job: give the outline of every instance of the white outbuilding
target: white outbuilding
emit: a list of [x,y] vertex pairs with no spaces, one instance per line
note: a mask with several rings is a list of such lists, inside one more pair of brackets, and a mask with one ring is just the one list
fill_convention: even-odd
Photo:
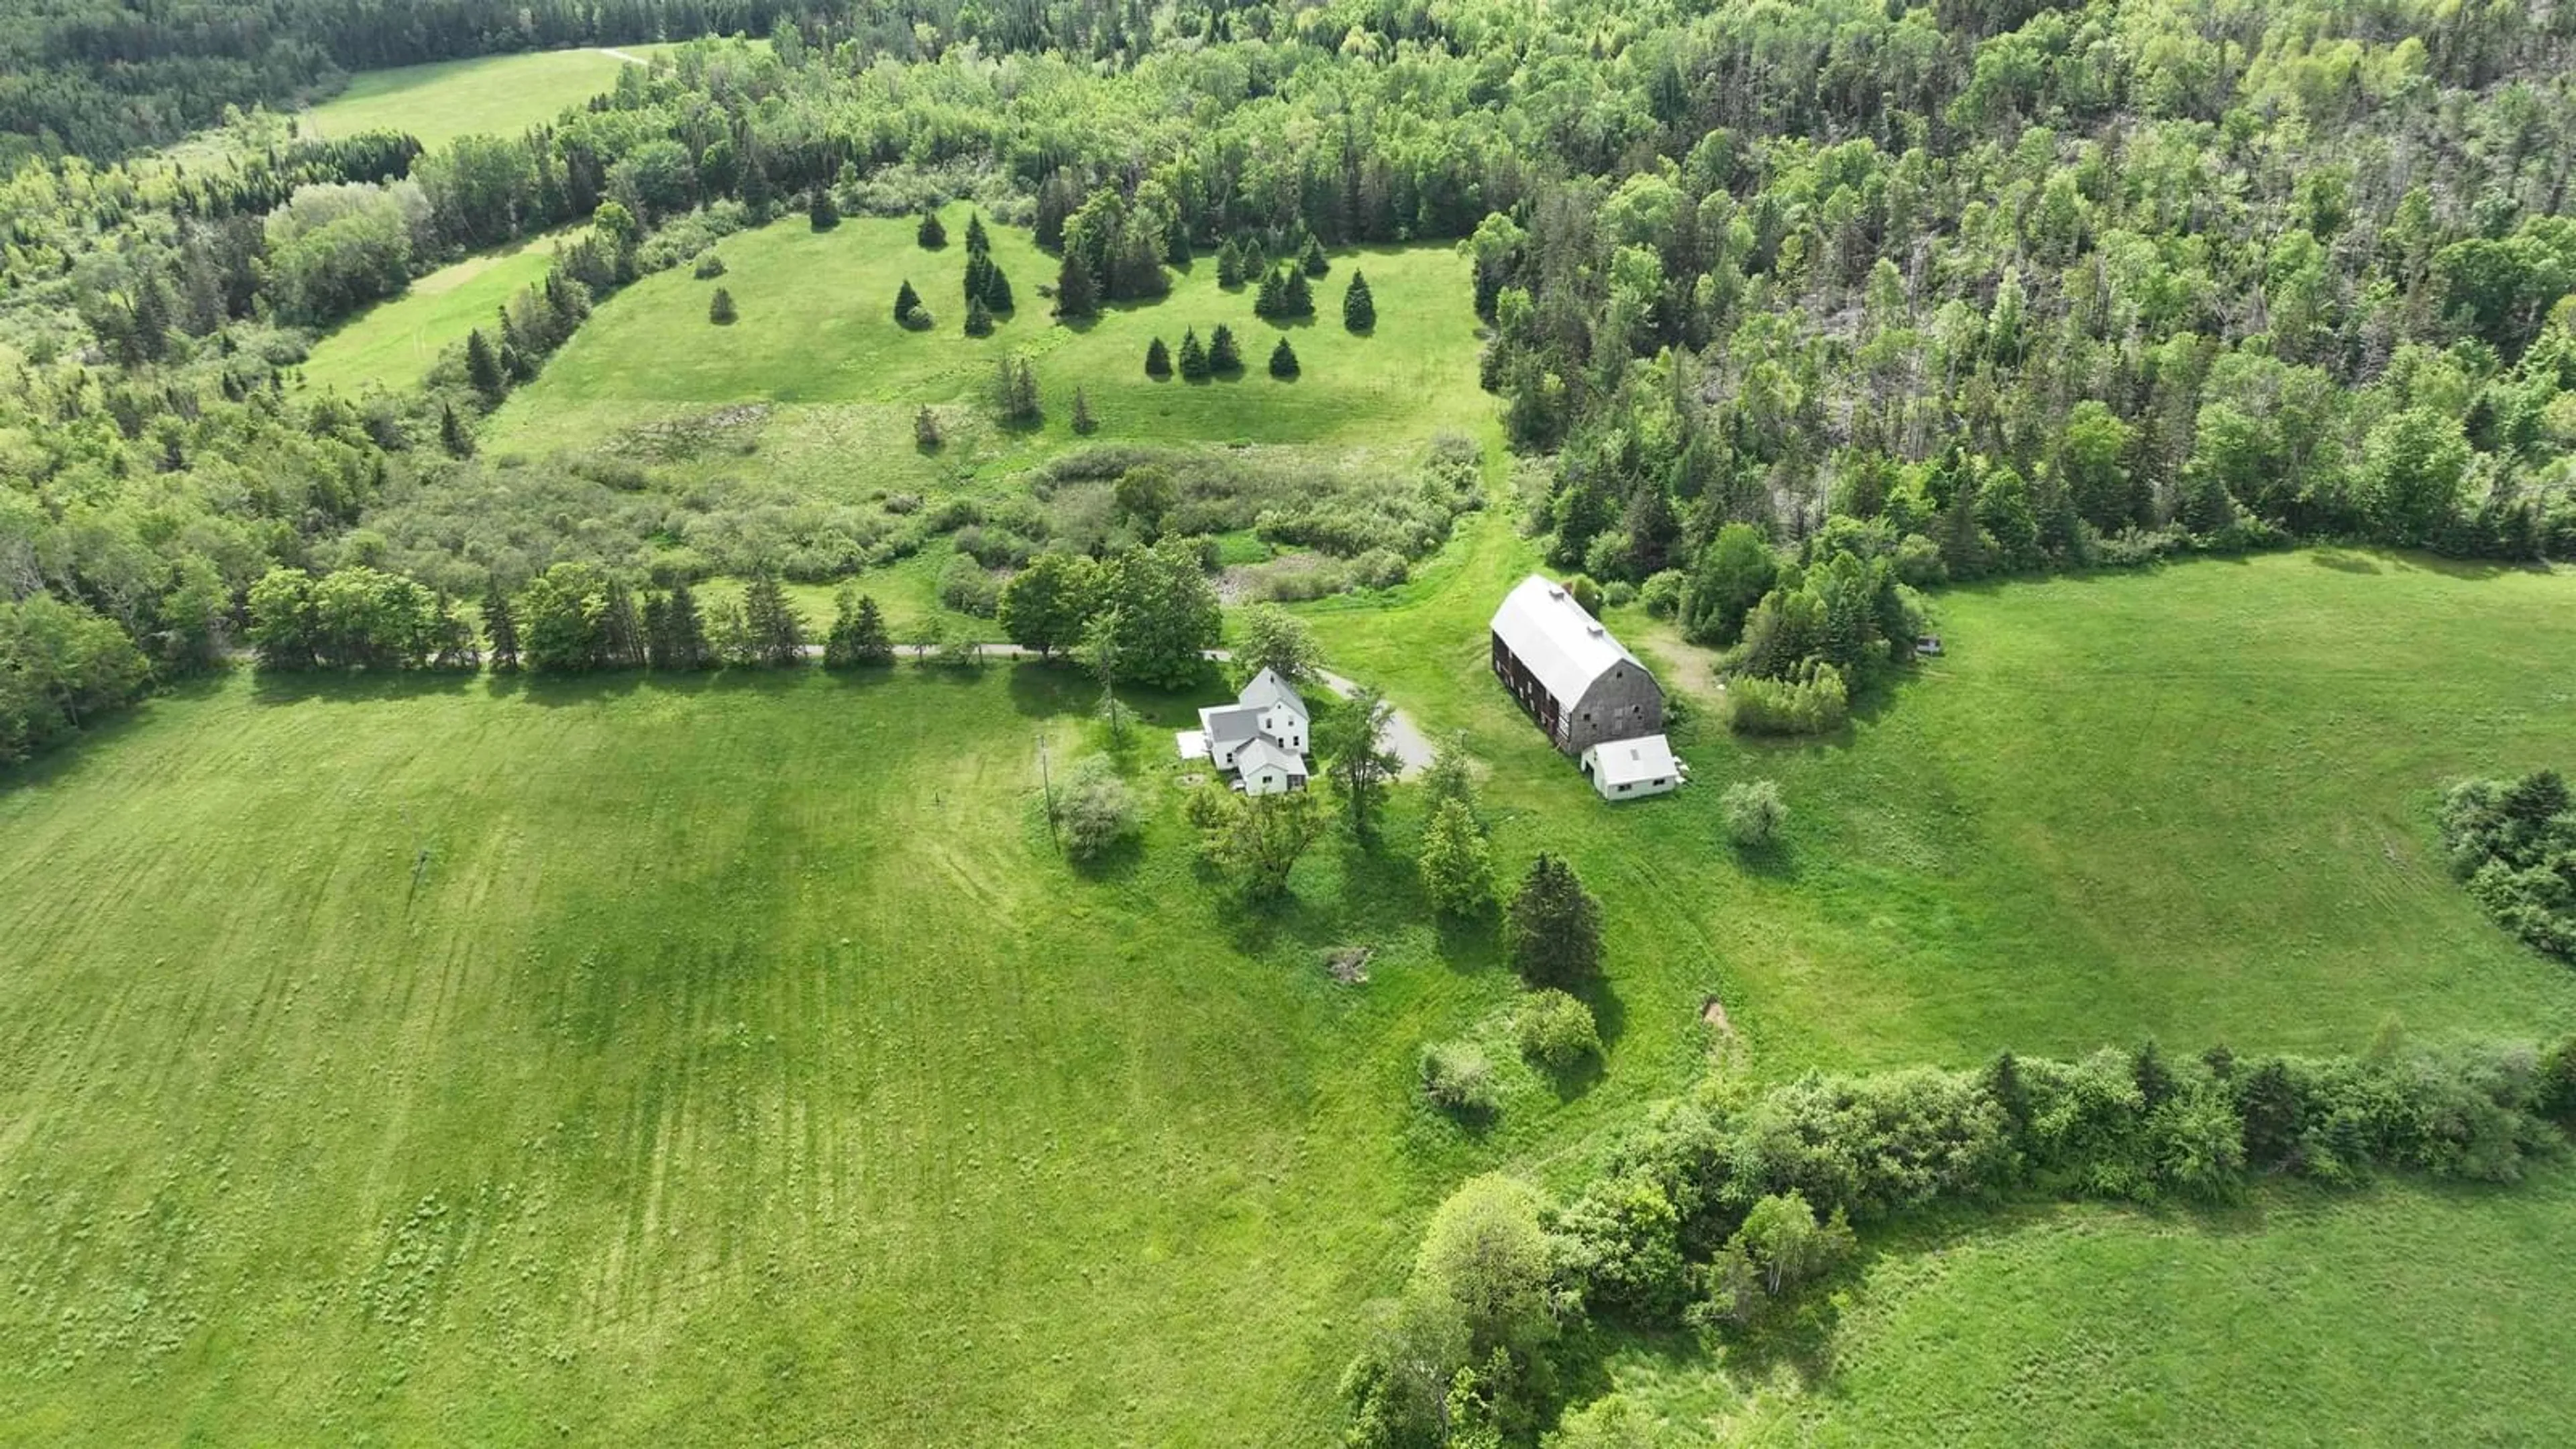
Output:
[[1270,795],[1305,789],[1308,783],[1308,769],[1302,755],[1263,736],[1242,745],[1234,755],[1239,787],[1245,795]]
[[1678,785],[1682,772],[1665,735],[1656,734],[1595,744],[1584,749],[1580,764],[1602,798],[1615,801],[1669,792]]

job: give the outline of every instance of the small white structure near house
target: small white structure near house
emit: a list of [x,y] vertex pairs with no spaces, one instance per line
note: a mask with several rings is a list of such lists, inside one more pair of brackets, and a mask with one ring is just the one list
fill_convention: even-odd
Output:
[[1304,755],[1309,739],[1310,710],[1294,688],[1272,670],[1263,669],[1246,684],[1235,703],[1200,710],[1201,730],[1180,736],[1179,747],[1184,759],[1206,758],[1217,770],[1237,773],[1236,787],[1248,794],[1269,794],[1305,788],[1309,777]]
[[1670,792],[1683,776],[1665,735],[1653,735],[1598,743],[1584,749],[1580,765],[1604,799],[1617,800]]
[[1303,755],[1262,737],[1243,745],[1236,755],[1237,785],[1246,795],[1265,795],[1305,789],[1308,783],[1308,769]]

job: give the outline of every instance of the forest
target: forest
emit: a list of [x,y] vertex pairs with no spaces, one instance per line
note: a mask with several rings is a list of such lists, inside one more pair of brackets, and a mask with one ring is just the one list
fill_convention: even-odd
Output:
[[[2576,542],[2567,449],[2576,442],[2576,224],[2565,212],[2574,16],[2508,4],[2200,8],[2171,4],[1730,7],[1701,16],[1658,7],[1187,7],[1152,18],[1117,10],[777,13],[759,5],[594,7],[379,6],[304,2],[192,9],[186,22],[96,6],[40,7],[7,32],[15,86],[118,84],[117,124],[83,130],[92,100],[13,99],[11,130],[64,141],[21,154],[8,181],[0,574],[11,603],[13,753],[134,686],[207,665],[242,624],[249,585],[270,567],[329,568],[378,499],[428,479],[471,490],[471,422],[626,278],[821,194],[850,211],[900,213],[961,194],[1081,259],[1109,300],[1152,289],[1164,259],[1235,243],[1290,257],[1308,241],[1453,239],[1472,256],[1485,361],[1514,445],[1551,459],[1522,503],[1554,560],[1665,607],[1785,693],[1862,689],[1907,627],[1907,591],[1945,580],[2335,537],[2504,559],[2564,555]],[[705,44],[524,136],[469,138],[430,156],[400,135],[311,140],[256,109],[224,131],[214,161],[120,150],[238,107],[329,84],[335,67],[698,27],[766,30],[767,46]],[[425,393],[291,399],[279,384],[315,334],[437,262],[583,218],[595,228],[503,321],[502,379],[448,367]],[[20,618],[34,595],[115,625],[136,652],[93,670],[67,632]]]

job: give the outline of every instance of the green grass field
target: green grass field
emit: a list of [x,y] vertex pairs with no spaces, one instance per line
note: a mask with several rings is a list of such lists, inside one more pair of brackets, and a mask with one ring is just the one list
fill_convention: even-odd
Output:
[[[798,215],[718,244],[728,274],[708,282],[679,267],[644,279],[605,304],[532,384],[516,393],[493,420],[487,446],[505,452],[594,446],[640,424],[738,403],[773,404],[764,464],[822,496],[860,496],[873,489],[937,490],[973,476],[1012,473],[1080,441],[1070,431],[1072,395],[1081,386],[1102,425],[1092,441],[1410,447],[1441,431],[1489,432],[1492,404],[1475,388],[1476,320],[1467,303],[1466,262],[1446,247],[1343,252],[1317,288],[1319,319],[1283,328],[1253,317],[1251,289],[1220,290],[1210,259],[1179,275],[1168,298],[1113,310],[1080,328],[1056,324],[1038,290],[1057,270],[1022,229],[993,226],[994,256],[1011,280],[1019,307],[986,339],[962,336],[965,206],[946,211],[951,244],[935,253],[917,247],[911,219],[856,218],[818,234]],[[1238,332],[1247,370],[1233,381],[1151,382],[1141,370],[1148,340],[1159,335],[1176,348],[1186,327],[1205,337],[1221,322]],[[1034,433],[1001,432],[983,423],[987,388],[999,361],[1031,357],[1049,415]],[[1373,336],[1355,337],[1339,325],[1340,297],[1353,268],[1368,274],[1380,321]],[[939,319],[936,331],[916,334],[894,324],[891,301],[908,279]],[[922,405],[939,408],[953,436],[937,456],[914,448],[913,416]],[[1271,346],[1284,331],[1301,358],[1303,376],[1279,383],[1264,371]],[[707,321],[708,297],[721,285],[735,298],[741,320],[727,327]]]
[[301,370],[307,387],[333,389],[353,398],[373,385],[397,390],[419,384],[443,350],[463,341],[473,328],[493,326],[495,313],[525,287],[543,282],[557,245],[573,235],[566,233],[536,237],[515,248],[467,258],[414,280],[403,294],[368,309],[319,340]]
[[[358,73],[340,94],[302,114],[301,123],[306,132],[338,137],[380,128],[408,132],[431,151],[464,134],[513,136],[613,87],[625,59],[607,49],[584,49],[490,56]],[[624,55],[647,58],[671,48],[667,45],[639,44],[615,48]]]
[[[0,1086],[13,1211],[0,1217],[0,1438],[245,1439],[817,1438],[858,1442],[1313,1442],[1332,1426],[1330,1390],[1367,1302],[1396,1286],[1428,1206],[1472,1170],[1572,1176],[1603,1132],[1706,1069],[1694,1008],[1721,989],[1753,1075],[2081,1046],[2155,1029],[2176,1047],[2353,1047],[2392,1009],[2420,1033],[2533,1032],[2576,1024],[2576,978],[2494,933],[2435,867],[2424,812],[2442,779],[2572,753],[2562,674],[2576,578],[2461,576],[2395,558],[2304,554],[1946,595],[1950,655],[1837,743],[1749,753],[1701,731],[1689,793],[1615,811],[1596,803],[1478,674],[1485,585],[1519,567],[1518,543],[1488,519],[1386,609],[1318,609],[1337,661],[1487,756],[1500,859],[1569,850],[1611,921],[1607,1072],[1565,1100],[1513,1066],[1501,1121],[1471,1138],[1415,1105],[1408,1078],[1423,1039],[1496,1033],[1512,989],[1484,937],[1431,930],[1405,867],[1407,806],[1381,860],[1328,841],[1276,918],[1242,922],[1194,879],[1162,736],[1142,732],[1133,759],[1155,819],[1142,850],[1093,878],[1057,866],[1030,803],[1041,731],[1059,765],[1083,746],[1088,686],[1045,670],[594,684],[355,682],[273,691],[241,678],[157,703],[0,794]],[[2276,1218],[2175,1224],[2091,1210],[1970,1231],[1928,1266],[1892,1244],[1851,1316],[1840,1375],[1798,1393],[1697,1356],[1639,1361],[1640,1392],[1679,1416],[1860,1440],[1903,1436],[1999,1381],[2037,1380],[1969,1422],[1992,1438],[2175,1438],[2236,1414],[2254,1438],[2303,1439],[2305,1421],[2390,1435],[2445,1407],[2576,1408],[2547,1336],[2520,1331],[2557,1300],[2538,1247],[2576,1233],[2576,1201],[2557,1179],[2517,1195],[2284,1200]],[[1742,865],[1716,844],[1715,785],[1754,769],[1782,778],[1795,813],[1784,858]],[[2241,1389],[2166,1343],[2242,1320],[2271,1337]],[[1317,958],[1345,942],[1379,948],[1365,987],[1331,986]],[[2395,1285],[2362,1313],[2341,1265],[2385,1250]],[[1915,1346],[1961,1314],[1988,1326],[1943,1360]],[[2033,1294],[2074,1302],[2091,1338],[2067,1348]],[[2309,1361],[2328,1366],[2298,1400],[2251,1402]]]

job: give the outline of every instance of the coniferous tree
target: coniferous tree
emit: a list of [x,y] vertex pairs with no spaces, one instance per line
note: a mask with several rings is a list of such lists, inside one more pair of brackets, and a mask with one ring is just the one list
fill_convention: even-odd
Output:
[[1193,328],[1186,331],[1178,352],[1178,370],[1183,379],[1193,381],[1204,380],[1209,376],[1210,370],[1208,354]]
[[1069,251],[1063,259],[1056,285],[1055,313],[1061,319],[1076,320],[1094,317],[1098,312],[1098,285],[1083,260]]
[[875,600],[869,595],[862,595],[859,600],[854,629],[853,649],[855,662],[866,664],[890,664],[894,657],[894,646],[889,629]]
[[1366,333],[1373,329],[1375,318],[1373,297],[1363,274],[1355,271],[1345,295],[1343,306],[1343,319],[1346,329],[1354,333]]
[[632,592],[623,582],[612,580],[607,584],[601,619],[604,667],[615,669],[637,669],[645,666],[648,655],[646,634]]
[[1152,339],[1146,352],[1144,367],[1145,373],[1150,379],[1159,380],[1168,379],[1172,373],[1172,362],[1169,350],[1163,340],[1158,336]]
[[920,299],[912,284],[906,279],[901,283],[893,305],[893,318],[899,323],[906,323],[912,311],[920,305]]
[[643,598],[641,608],[647,666],[659,673],[672,670],[669,607],[668,596],[658,591],[647,591]]
[[1214,375],[1231,375],[1241,371],[1243,364],[1234,335],[1228,325],[1219,323],[1212,332],[1207,354],[1208,371]]
[[1300,263],[1303,274],[1309,277],[1320,277],[1328,274],[1330,263],[1318,239],[1310,235],[1307,239]]
[[970,255],[988,255],[990,246],[989,238],[980,218],[980,213],[970,213],[970,219],[965,239],[965,243]]
[[962,281],[963,299],[970,304],[984,298],[994,266],[988,254],[970,247]]
[[935,207],[924,210],[917,227],[917,242],[920,247],[934,250],[945,246],[946,238],[944,226]]
[[705,621],[690,585],[684,580],[675,584],[666,602],[666,626],[670,640],[671,668],[692,671],[708,668],[715,662],[708,639]]
[[488,657],[495,672],[516,672],[520,666],[520,643],[511,601],[496,579],[488,587],[481,606]]
[[497,404],[507,391],[507,379],[500,360],[491,342],[479,328],[469,332],[466,355],[468,379],[474,388],[488,403]]
[[823,660],[826,669],[846,669],[868,662],[863,653],[861,601],[856,589],[845,585],[836,593],[834,617],[826,637]]
[[943,444],[944,437],[937,415],[930,406],[924,405],[917,411],[915,425],[917,447],[927,450],[935,450]]
[[1281,315],[1296,319],[1312,318],[1315,309],[1310,285],[1305,272],[1291,268],[1286,270],[1282,286]]
[[965,336],[980,337],[989,335],[994,329],[993,317],[980,296],[969,299],[964,325]]
[[815,187],[809,201],[808,214],[811,231],[822,232],[832,230],[839,224],[840,216],[828,185]]
[[737,321],[737,310],[728,290],[720,287],[714,291],[710,301],[709,318],[710,322],[717,325],[729,325]]
[[1277,379],[1293,381],[1300,373],[1299,361],[1287,337],[1281,336],[1269,357],[1268,368],[1270,375]]
[[1254,306],[1255,315],[1264,319],[1275,319],[1283,315],[1284,293],[1282,281],[1276,271],[1265,271],[1262,276]]
[[459,418],[452,406],[441,405],[441,446],[451,457],[462,459],[471,457],[475,450],[474,437]]
[[744,619],[752,652],[758,661],[771,667],[790,667],[803,661],[804,623],[796,609],[787,599],[776,574],[765,570],[755,575],[745,590]]
[[1600,963],[1599,908],[1566,861],[1543,852],[1535,861],[1507,910],[1507,932],[1512,963],[1525,982],[1534,987],[1577,988],[1598,974]]
[[1244,278],[1241,258],[1234,241],[1230,238],[1220,245],[1217,257],[1217,272],[1219,287],[1230,290],[1241,285]]
[[1015,311],[1015,300],[1012,288],[1006,274],[996,265],[990,265],[986,273],[986,283],[982,299],[989,311],[997,314]]
[[1188,228],[1186,223],[1176,211],[1170,218],[1165,236],[1164,261],[1173,267],[1188,267],[1192,262],[1193,250]]
[[1077,386],[1074,398],[1070,422],[1072,429],[1079,435],[1088,436],[1097,430],[1097,422],[1088,405],[1086,389]]

